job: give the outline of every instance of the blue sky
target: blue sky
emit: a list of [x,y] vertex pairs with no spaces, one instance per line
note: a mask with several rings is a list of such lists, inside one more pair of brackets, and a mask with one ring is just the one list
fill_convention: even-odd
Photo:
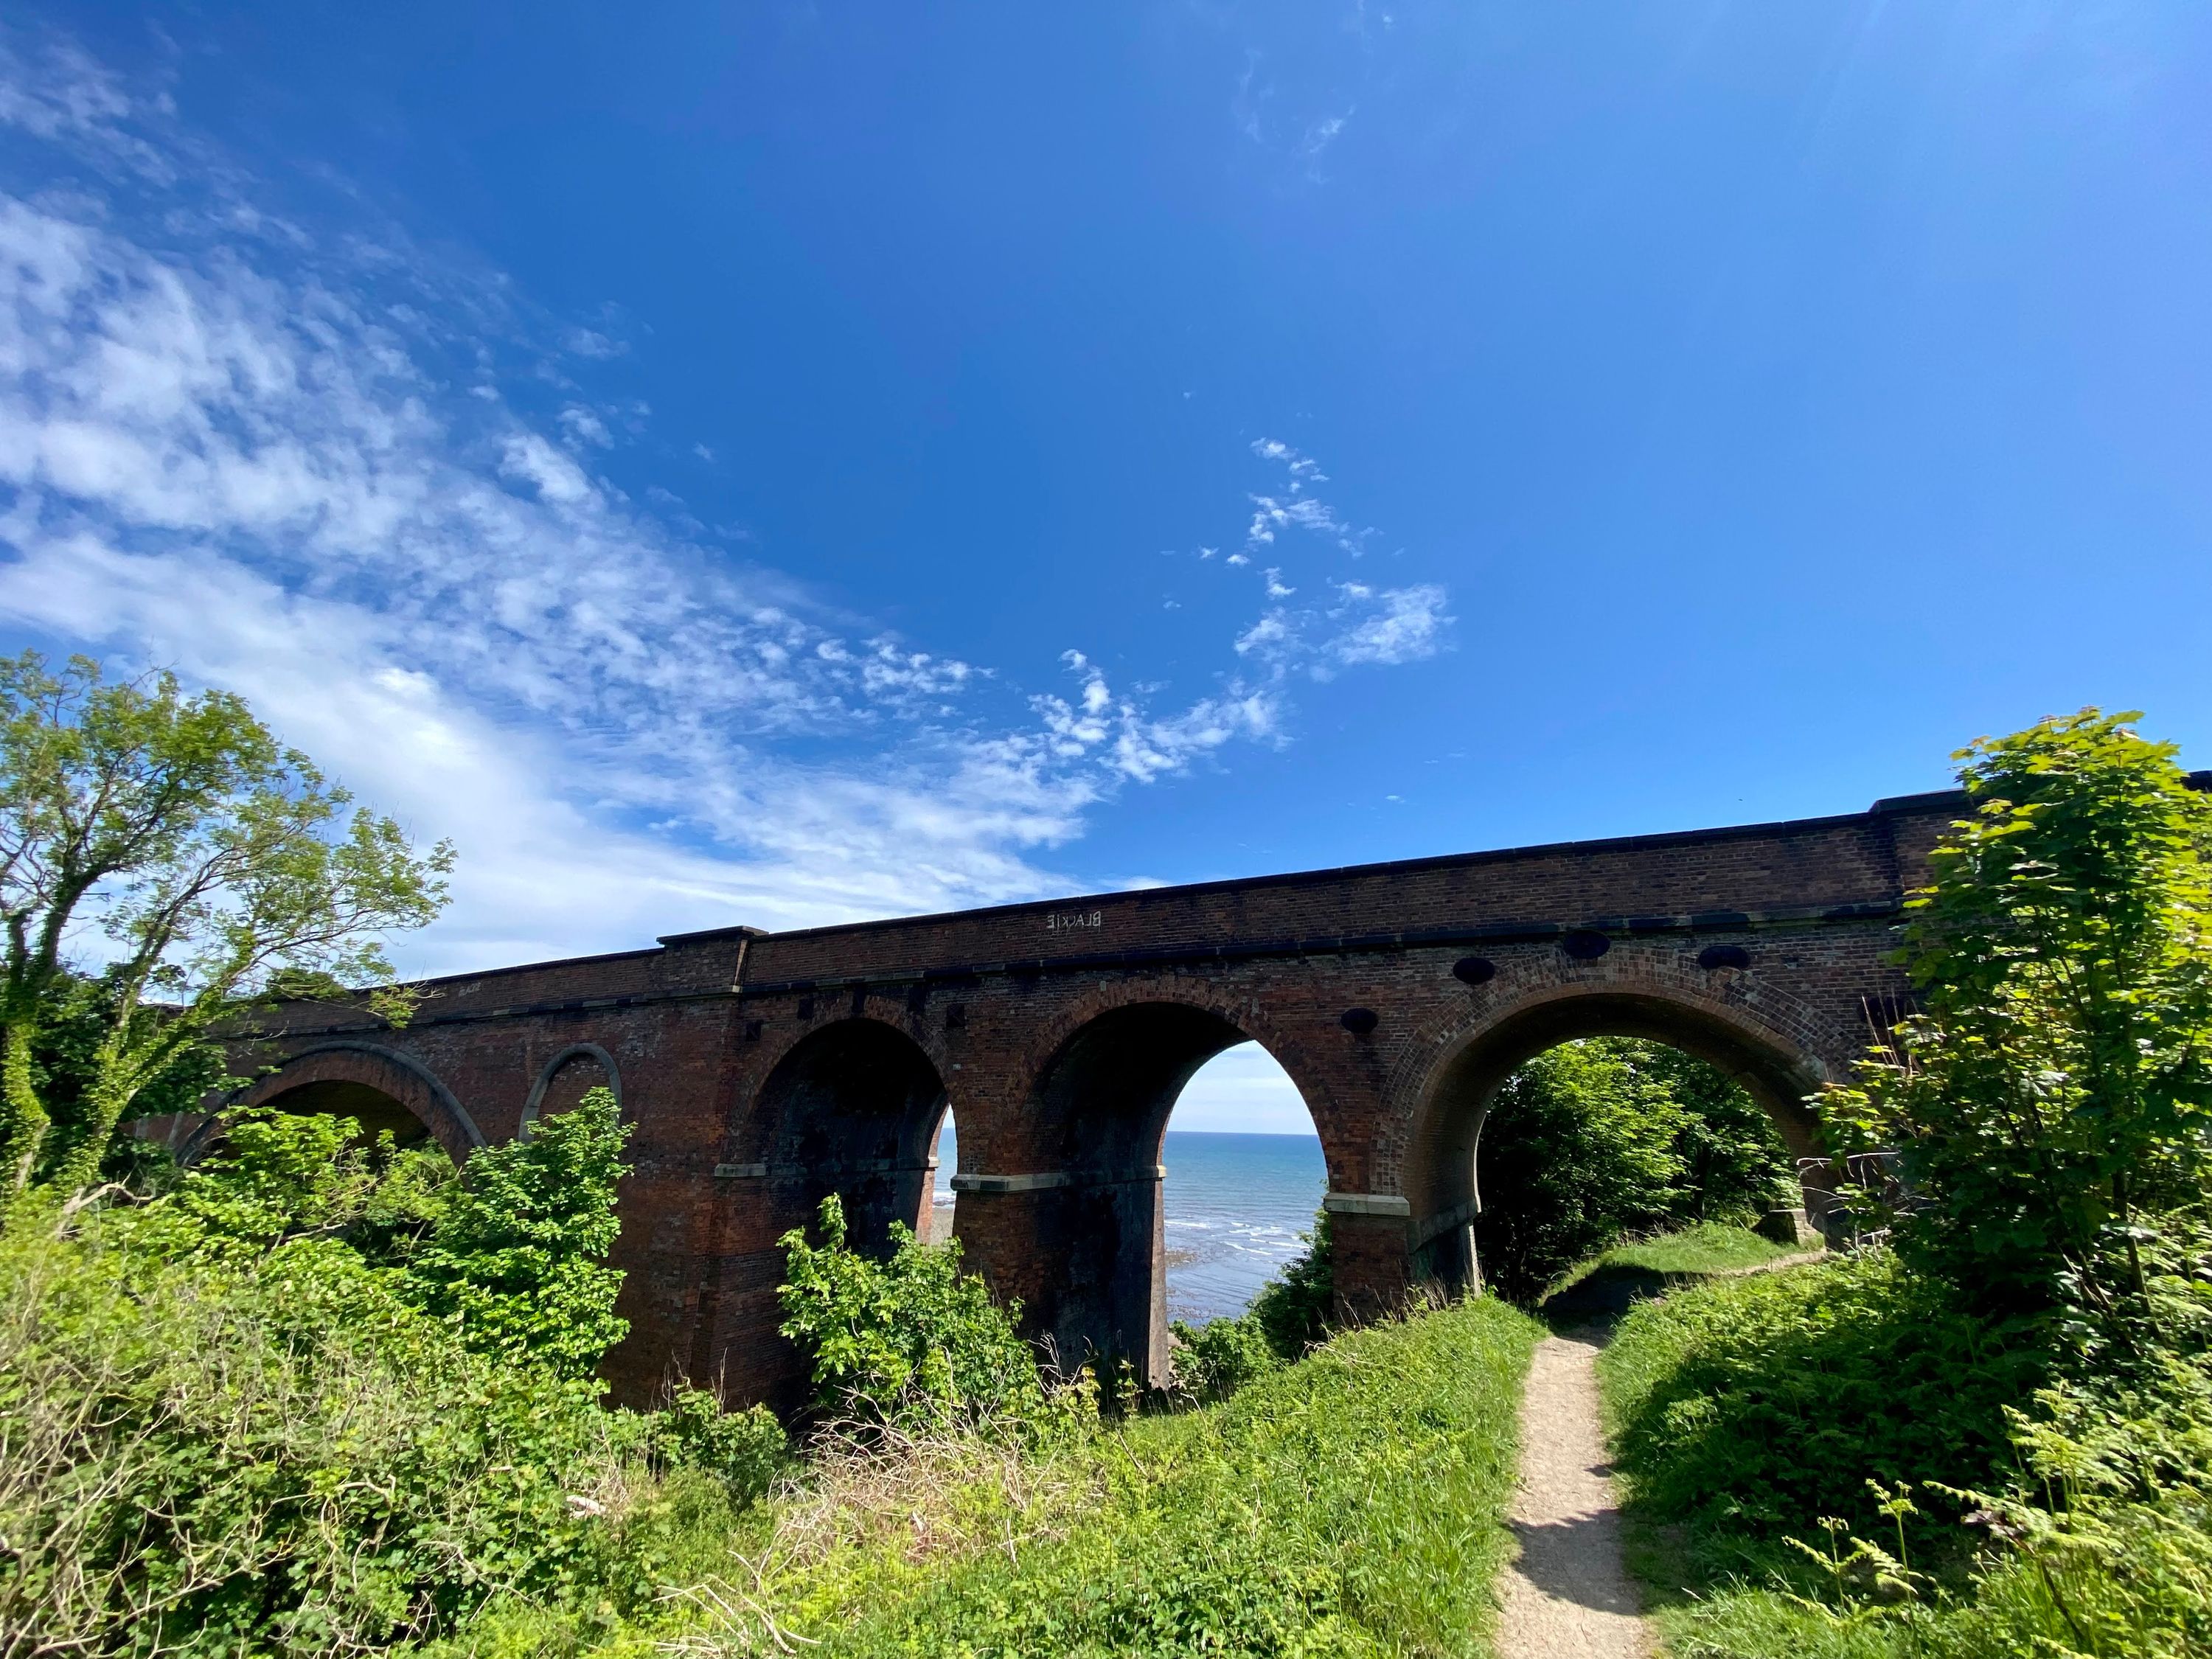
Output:
[[1940,783],[1958,744],[2087,702],[2137,707],[2206,764],[2212,486],[2212,12],[2197,4],[1412,4],[338,6],[16,8],[0,46],[0,633],[234,688],[366,797],[461,848],[453,914],[398,954],[424,971],[636,945],[656,933],[742,921],[777,927],[1111,887],[1837,811]]

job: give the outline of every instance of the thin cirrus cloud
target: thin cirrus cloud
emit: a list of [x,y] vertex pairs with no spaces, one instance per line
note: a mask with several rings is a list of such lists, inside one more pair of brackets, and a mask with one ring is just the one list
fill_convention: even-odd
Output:
[[[10,135],[0,215],[0,611],[27,634],[240,691],[283,735],[420,835],[452,836],[463,854],[453,912],[404,952],[410,969],[433,972],[635,944],[659,933],[744,921],[778,927],[1042,896],[1072,884],[1039,864],[1118,792],[1170,777],[1237,744],[1284,742],[1291,676],[1414,660],[1442,647],[1449,625],[1441,591],[1323,581],[1328,601],[1292,611],[1279,568],[1211,694],[1178,708],[1121,690],[1079,650],[1063,659],[1073,689],[1024,696],[988,669],[840,621],[795,582],[690,540],[699,527],[656,489],[642,507],[594,470],[646,413],[594,406],[578,388],[542,431],[502,392],[503,377],[627,349],[596,330],[540,325],[386,226],[320,237],[258,206],[252,179],[179,128],[165,100],[130,87],[64,44],[22,53],[0,42],[0,128]],[[1288,471],[1252,538],[1311,534],[1345,554],[1360,536],[1310,495],[1320,469],[1283,446],[1258,453]]]

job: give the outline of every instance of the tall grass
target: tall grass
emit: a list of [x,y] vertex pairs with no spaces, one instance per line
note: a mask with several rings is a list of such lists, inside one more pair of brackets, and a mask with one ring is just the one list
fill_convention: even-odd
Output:
[[961,1437],[886,1441],[878,1434],[818,1448],[806,1475],[738,1521],[722,1541],[720,1571],[672,1589],[657,1611],[587,1633],[576,1620],[518,1607],[479,1626],[468,1647],[498,1653],[592,1647],[628,1654],[659,1645],[704,1658],[801,1650],[837,1656],[1240,1655],[1475,1656],[1488,1653],[1492,1581],[1510,1544],[1504,1522],[1512,1489],[1521,1380],[1540,1328],[1501,1303],[1478,1300],[1349,1334],[1251,1383],[1224,1404],[1172,1415],[1131,1419],[1042,1452]]

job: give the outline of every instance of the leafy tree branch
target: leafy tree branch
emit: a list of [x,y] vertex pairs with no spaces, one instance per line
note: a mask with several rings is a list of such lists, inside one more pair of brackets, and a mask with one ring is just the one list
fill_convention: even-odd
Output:
[[[359,808],[301,752],[283,746],[238,696],[215,690],[188,696],[171,673],[110,683],[94,662],[77,657],[55,672],[36,652],[0,661],[0,1200],[10,1213],[33,1193],[69,1194],[94,1179],[113,1130],[146,1088],[291,975],[334,984],[380,984],[392,976],[380,937],[426,924],[442,908],[453,854],[446,842],[419,853],[396,822]],[[104,1022],[96,1039],[76,1048],[76,1086],[60,1115],[34,1057],[61,1014],[76,968],[69,953],[95,939]]]

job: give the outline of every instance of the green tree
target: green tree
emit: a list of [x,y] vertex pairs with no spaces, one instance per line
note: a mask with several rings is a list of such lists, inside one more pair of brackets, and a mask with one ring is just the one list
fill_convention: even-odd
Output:
[[588,1091],[575,1108],[540,1121],[528,1139],[472,1152],[458,1189],[447,1194],[432,1237],[406,1266],[421,1304],[456,1325],[467,1342],[481,1351],[543,1364],[568,1377],[585,1378],[629,1327],[613,1310],[624,1275],[605,1263],[620,1230],[615,1201],[629,1127],[621,1122],[615,1096],[602,1086]]
[[1662,1042],[1615,1039],[1611,1044],[1638,1073],[1659,1084],[1680,1110],[1672,1147],[1681,1170],[1668,1224],[1752,1221],[1772,1208],[1796,1206],[1800,1200],[1795,1163],[1770,1115],[1745,1090],[1715,1066]]
[[1609,1044],[1594,1041],[1564,1044],[1534,1058],[1508,1079],[1490,1106],[1481,1136],[1478,1176],[1485,1208],[1475,1226],[1484,1279],[1499,1293],[1516,1302],[1534,1298],[1565,1269],[1634,1230],[1661,1225],[1681,1194],[1682,1162],[1674,1149],[1681,1112],[1661,1083],[1639,1075]]
[[1998,1311],[2036,1311],[2069,1303],[2100,1319],[2142,1309],[2147,1252],[2160,1243],[2161,1218],[2202,1205],[2212,1150],[2212,800],[2190,788],[2172,746],[2137,736],[2134,715],[2090,709],[1972,746],[1958,754],[1971,811],[1933,854],[1931,884],[1911,898],[1906,960],[1921,1005],[1850,1087],[1831,1091],[1825,1109],[1844,1150],[1894,1152],[1905,1198],[1896,1224],[1899,1246]]
[[[108,683],[95,663],[78,657],[56,674],[35,652],[0,662],[0,921],[6,935],[0,969],[0,1201],[11,1214],[27,1193],[69,1194],[94,1179],[116,1126],[145,1091],[289,971],[358,983],[390,980],[379,936],[428,923],[441,908],[453,855],[444,843],[418,854],[394,821],[358,810],[298,751],[283,748],[237,696],[215,690],[187,697],[172,674]],[[71,1049],[72,1088],[42,1087],[40,1060],[72,1003],[67,942],[88,928],[106,935],[94,1036]]]
[[1565,1270],[1627,1236],[1706,1220],[1747,1220],[1775,1204],[1790,1186],[1791,1164],[1771,1121],[1741,1089],[1710,1065],[1662,1044],[1632,1039],[1599,1038],[1563,1044],[1533,1059],[1508,1079],[1491,1106],[1481,1135],[1478,1175],[1485,1208],[1475,1226],[1483,1274],[1509,1300],[1539,1297]]

